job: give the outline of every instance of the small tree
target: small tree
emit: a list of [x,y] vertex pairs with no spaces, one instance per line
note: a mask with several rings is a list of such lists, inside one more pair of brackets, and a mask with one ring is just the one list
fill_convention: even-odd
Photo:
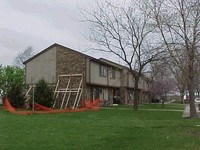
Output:
[[162,98],[162,107],[164,107],[164,104],[166,100],[167,96],[167,94],[170,94],[173,90],[174,92],[175,86],[173,82],[173,80],[166,76],[164,77],[165,76],[160,76],[160,77],[156,79],[157,80],[153,82],[152,85],[151,89],[150,90],[152,95],[155,96],[160,96],[158,97]]
[[0,66],[0,97],[4,100],[7,96],[10,101],[11,105],[15,106],[16,107],[22,106],[24,101],[24,93],[25,87],[24,74],[24,70],[18,67],[8,66],[4,67]]
[[50,107],[52,105],[53,99],[53,93],[52,89],[48,86],[47,82],[43,79],[42,79],[38,81],[35,88],[35,94],[34,92],[35,96],[34,94],[35,98],[35,102],[45,106]]
[[17,84],[13,84],[7,93],[7,96],[12,106],[16,107],[20,107],[24,105],[25,98],[24,87],[21,86]]

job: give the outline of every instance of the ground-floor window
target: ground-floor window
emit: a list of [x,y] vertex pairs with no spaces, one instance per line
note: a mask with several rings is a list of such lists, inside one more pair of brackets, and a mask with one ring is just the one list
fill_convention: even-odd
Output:
[[133,103],[134,97],[134,91],[133,90],[129,90],[128,93],[127,99],[127,103]]
[[120,90],[116,88],[110,88],[97,86],[93,86],[92,88],[91,86],[91,96],[92,100],[94,100],[98,98],[102,101],[107,101],[105,102],[111,104],[113,103],[120,104],[121,99],[120,98]]

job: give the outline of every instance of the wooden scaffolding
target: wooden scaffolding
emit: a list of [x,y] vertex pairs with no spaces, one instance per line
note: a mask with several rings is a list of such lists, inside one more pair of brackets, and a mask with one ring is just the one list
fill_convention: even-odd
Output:
[[53,104],[53,108],[57,106],[56,105],[61,109],[65,108],[66,110],[67,106],[69,108],[76,109],[79,105],[83,90],[83,75],[81,74],[71,74],[69,75],[60,75],[59,74],[58,79],[54,93],[54,97],[55,99]]
[[[28,89],[25,95],[25,99],[26,97],[25,102],[25,107],[28,109],[30,107],[31,101],[33,105],[34,101],[34,90],[35,86],[36,85],[32,84],[30,85],[29,85]],[[31,99],[32,97],[32,101]]]

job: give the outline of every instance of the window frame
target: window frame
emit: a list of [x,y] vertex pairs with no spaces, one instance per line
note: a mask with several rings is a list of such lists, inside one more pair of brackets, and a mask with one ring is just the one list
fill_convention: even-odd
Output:
[[104,65],[99,64],[99,76],[102,77],[106,77],[107,75],[107,67]]
[[116,69],[112,68],[111,69],[111,74],[110,79],[116,79]]

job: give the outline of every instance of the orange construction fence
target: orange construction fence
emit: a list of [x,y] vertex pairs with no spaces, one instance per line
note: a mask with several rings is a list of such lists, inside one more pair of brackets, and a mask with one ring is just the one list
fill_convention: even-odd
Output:
[[12,106],[7,98],[6,98],[4,102],[4,109],[5,109],[12,113],[17,114],[27,115],[35,113],[40,114],[47,113],[45,114],[52,113],[56,113],[73,112],[81,112],[89,110],[99,110],[100,108],[100,101],[101,100],[97,99],[93,101],[88,101],[82,100],[81,102],[81,106],[83,107],[76,109],[62,109],[58,110],[46,107],[42,105],[35,103],[34,106],[34,111],[18,111]]

